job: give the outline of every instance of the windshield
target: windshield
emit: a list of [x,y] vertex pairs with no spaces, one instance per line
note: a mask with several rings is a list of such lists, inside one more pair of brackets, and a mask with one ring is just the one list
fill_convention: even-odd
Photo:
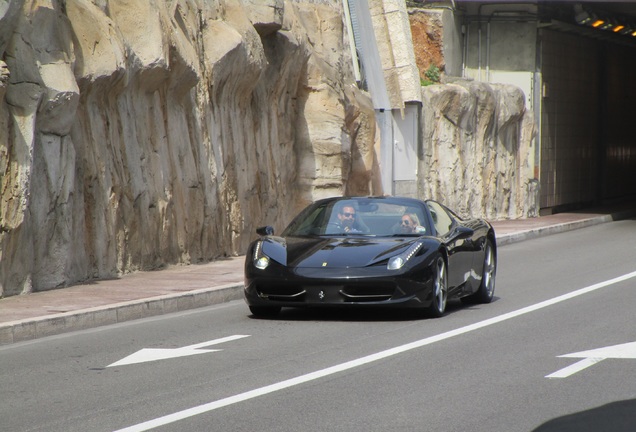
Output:
[[322,235],[329,236],[352,235],[387,236],[417,236],[426,235],[431,233],[423,206],[418,201],[383,198],[345,198],[320,201],[309,206],[298,215],[283,232],[282,236],[311,236]]

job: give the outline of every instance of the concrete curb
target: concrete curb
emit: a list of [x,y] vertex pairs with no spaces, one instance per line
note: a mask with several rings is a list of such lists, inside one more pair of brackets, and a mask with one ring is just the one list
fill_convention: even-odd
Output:
[[497,236],[497,245],[501,246],[528,240],[545,236],[583,228],[608,222],[618,219],[613,219],[611,215],[603,215],[605,216],[594,217],[587,219],[559,224],[546,227],[542,227],[514,233]]
[[0,345],[15,343],[74,331],[87,329],[134,320],[224,303],[233,300],[242,299],[243,283],[200,289],[191,291],[117,303],[29,319],[11,321],[0,324]]
[[605,215],[595,216],[590,218],[543,227],[506,234],[496,236],[498,246],[501,246],[550,235],[588,227],[605,223],[627,219],[636,216],[636,210],[627,210]]

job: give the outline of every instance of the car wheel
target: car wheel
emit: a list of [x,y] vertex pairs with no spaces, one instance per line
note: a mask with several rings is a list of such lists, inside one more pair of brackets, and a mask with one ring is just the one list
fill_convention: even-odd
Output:
[[496,270],[496,258],[491,240],[487,240],[484,249],[484,260],[481,283],[477,291],[471,295],[462,299],[463,301],[471,303],[490,303],[494,297]]
[[429,315],[436,318],[443,316],[446,309],[448,291],[447,280],[447,271],[446,264],[442,256],[438,256],[435,261],[433,285],[433,299],[427,311]]
[[271,318],[277,316],[281,310],[281,307],[273,306],[248,306],[253,316],[259,318]]

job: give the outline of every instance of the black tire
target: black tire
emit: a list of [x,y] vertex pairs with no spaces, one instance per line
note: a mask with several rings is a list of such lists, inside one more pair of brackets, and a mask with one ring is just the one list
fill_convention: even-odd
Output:
[[431,303],[428,307],[426,311],[429,316],[434,318],[438,318],[443,316],[445,312],[448,298],[447,267],[443,258],[440,254],[435,260],[433,272],[433,288],[432,294],[433,298]]
[[259,318],[272,318],[277,316],[281,312],[281,307],[273,306],[248,306],[253,316]]
[[472,295],[462,298],[462,301],[466,303],[480,303],[485,304],[489,303],[493,300],[495,288],[496,268],[497,266],[496,257],[492,243],[489,238],[484,245],[484,262],[482,272],[482,277],[480,285],[477,291]]

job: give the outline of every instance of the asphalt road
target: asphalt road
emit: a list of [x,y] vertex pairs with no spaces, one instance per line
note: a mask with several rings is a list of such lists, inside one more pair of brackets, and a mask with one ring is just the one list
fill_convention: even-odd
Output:
[[500,247],[496,299],[491,305],[465,306],[458,302],[450,303],[448,314],[440,319],[422,319],[406,312],[369,311],[360,312],[284,310],[277,320],[253,320],[242,301],[0,347],[0,431],[102,431],[127,430],[194,431],[498,431],[623,432],[636,430],[636,220],[624,220]]

